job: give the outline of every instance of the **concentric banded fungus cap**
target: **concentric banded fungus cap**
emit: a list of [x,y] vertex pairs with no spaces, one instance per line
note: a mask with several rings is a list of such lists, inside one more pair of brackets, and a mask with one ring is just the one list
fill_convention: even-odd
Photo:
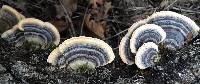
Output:
[[24,16],[11,7],[7,5],[3,5],[1,9],[0,10],[0,23],[1,27],[0,30],[0,34],[4,32],[9,29],[10,29],[15,25],[21,20],[25,18]]
[[146,24],[146,21],[144,20],[140,20],[142,21],[139,21],[135,23],[129,28],[128,32],[122,39],[119,46],[119,54],[123,62],[129,65],[135,64],[134,63],[134,61],[135,53],[131,53],[130,46],[130,39],[132,35],[132,34],[136,29],[142,25]]
[[159,58],[158,51],[158,47],[155,43],[151,42],[146,42],[148,43],[145,43],[139,48],[135,57],[135,63],[137,66],[137,67],[141,69],[145,69],[149,67],[154,66],[157,61],[158,63],[160,56]]
[[188,38],[189,35],[192,38],[196,37],[198,34],[199,28],[194,21],[189,18],[185,16],[174,12],[168,11],[160,11],[162,12],[157,12],[153,14],[148,18],[146,19],[147,23],[151,24],[155,24],[161,26],[163,28],[167,35],[166,39],[163,41],[164,45],[166,45],[167,48],[174,50],[181,47]]
[[45,49],[53,45],[58,45],[60,41],[60,35],[57,29],[51,24],[47,22],[44,22],[40,20],[33,18],[26,18],[28,19],[24,19],[21,21],[15,26],[11,29],[3,33],[1,36],[3,38],[9,42],[12,43],[14,43],[16,47],[23,46],[25,46],[32,49],[33,47],[33,50],[38,49]]
[[94,68],[99,66],[103,66],[107,64],[112,62],[114,60],[115,56],[113,52],[111,47],[106,43],[103,41],[96,38],[94,38],[81,36],[79,37],[75,37],[65,40],[61,45],[60,43],[59,47],[52,51],[49,56],[47,62],[51,63],[53,65],[57,65],[61,67],[63,67],[67,66],[67,68],[75,69],[75,70],[79,68],[81,66],[85,64],[87,64],[90,68]]
[[165,32],[161,27],[154,24],[147,24],[143,25],[138,28],[134,31],[130,40],[130,45],[131,51],[132,53],[136,53],[138,48],[144,44],[142,43],[150,42],[154,42],[155,44],[159,44],[161,42],[166,38],[166,34]]

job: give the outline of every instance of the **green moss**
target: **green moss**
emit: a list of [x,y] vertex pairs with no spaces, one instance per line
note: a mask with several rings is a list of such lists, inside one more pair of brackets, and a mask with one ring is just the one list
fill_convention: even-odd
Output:
[[24,49],[31,51],[36,51],[41,49],[42,45],[35,43],[36,42],[25,41],[22,46]]
[[56,45],[52,43],[52,44],[49,45],[48,50],[53,51],[57,46]]
[[158,53],[153,59],[154,64],[156,64],[160,62],[161,57],[162,56]]
[[167,47],[162,43],[161,42],[158,46],[159,50],[161,49],[165,49]]
[[76,70],[73,70],[77,73],[84,74],[86,73],[89,74],[93,72],[94,72],[95,69],[90,67],[88,64],[88,63],[84,64],[83,64],[79,66]]

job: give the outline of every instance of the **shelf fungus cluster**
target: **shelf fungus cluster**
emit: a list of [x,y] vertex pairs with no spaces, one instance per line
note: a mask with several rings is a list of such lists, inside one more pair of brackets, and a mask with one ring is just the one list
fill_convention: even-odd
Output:
[[107,64],[112,62],[114,60],[115,56],[113,52],[111,47],[106,43],[103,41],[96,38],[94,38],[81,36],[79,37],[73,37],[69,39],[66,40],[55,49],[51,52],[47,60],[47,62],[52,63],[50,64],[58,66],[62,68],[62,67],[66,67],[69,69],[77,70],[78,69],[82,66],[85,65],[87,65],[88,68],[94,68],[99,66],[103,66]]
[[158,45],[161,44],[166,48],[170,49],[168,50],[173,50],[180,49],[186,42],[190,41],[198,35],[199,29],[199,28],[194,21],[187,17],[183,15],[174,12],[168,11],[160,11],[162,12],[157,12],[153,14],[146,19],[139,21],[135,23],[129,28],[128,32],[122,39],[119,46],[119,53],[121,58],[123,62],[129,65],[131,65],[135,63],[140,69],[144,69],[155,65],[155,63],[159,61],[159,54]]
[[138,50],[135,57],[135,64],[139,67],[137,68],[144,69],[153,65],[155,65],[155,63],[159,62],[160,57],[159,57],[158,53],[159,53],[158,49],[158,45],[157,45],[153,42],[146,42],[148,43],[144,43]]
[[[143,21],[139,21],[139,22],[134,24],[131,28],[127,34],[128,35],[124,37],[120,43],[119,50],[120,56],[123,62],[127,64],[131,65],[135,63],[139,68],[144,69],[153,65],[154,63],[152,61],[159,58],[157,54],[158,52],[158,46],[156,46],[166,38],[166,34],[164,30],[161,27],[154,24],[143,24]],[[125,51],[128,50],[129,50],[129,52]],[[128,33],[133,32],[130,34]],[[141,25],[142,24],[144,25]],[[132,31],[133,30],[135,31]]]
[[31,50],[31,51],[33,50],[42,49],[46,49],[50,47],[51,46],[55,45],[55,46],[59,44],[60,40],[60,35],[57,29],[51,24],[47,22],[44,22],[40,20],[33,18],[27,18],[22,20],[17,24],[18,25],[13,26],[13,28],[6,31],[1,35],[1,37],[9,42],[14,44],[17,47],[22,46],[27,48]]
[[148,18],[146,20],[147,23],[154,24],[161,26],[165,31],[167,35],[167,36],[163,43],[164,44],[166,48],[173,50],[180,49],[184,44],[185,43],[191,40],[197,36],[200,28],[198,26],[194,21],[189,18],[185,16],[174,12],[168,11],[160,11],[162,12],[157,12],[153,14]]
[[0,34],[1,34],[7,30],[10,29],[20,21],[25,18],[23,15],[18,12],[13,8],[7,5],[3,5],[1,9],[0,10],[0,23],[1,27],[0,30]]

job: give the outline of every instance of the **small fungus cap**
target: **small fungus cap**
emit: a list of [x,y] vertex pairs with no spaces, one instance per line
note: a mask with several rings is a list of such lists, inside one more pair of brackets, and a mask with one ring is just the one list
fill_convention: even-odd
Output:
[[147,24],[143,25],[138,28],[134,31],[130,40],[130,48],[132,53],[136,53],[139,47],[144,43],[149,42],[153,42],[157,44],[158,44],[163,41],[166,37],[166,33],[165,32],[160,26],[153,24]]
[[137,53],[135,57],[135,64],[136,64],[138,68],[143,69],[145,69],[154,65],[154,60],[158,58],[158,47],[155,43],[151,42],[146,42],[148,43],[145,43],[139,48]]
[[136,29],[142,25],[146,24],[146,20],[142,20],[140,21],[139,21],[133,24],[129,29],[126,35],[124,36],[120,42],[119,49],[119,53],[120,57],[124,63],[128,64],[129,65],[135,64],[134,63],[134,59],[135,55],[133,55],[137,53],[131,53],[130,46],[130,39],[132,35],[132,34]]

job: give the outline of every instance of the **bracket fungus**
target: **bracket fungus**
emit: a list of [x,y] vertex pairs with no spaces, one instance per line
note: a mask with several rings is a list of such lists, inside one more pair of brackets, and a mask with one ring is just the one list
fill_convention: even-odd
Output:
[[163,41],[166,37],[166,33],[165,32],[161,27],[154,24],[146,24],[144,25],[143,25],[138,28],[134,31],[130,40],[130,45],[131,51],[132,53],[136,53],[139,47],[140,47],[144,44],[143,43],[149,42],[153,42],[157,44],[158,44]]
[[87,64],[87,67],[90,68],[94,68],[99,66],[103,66],[107,64],[112,62],[114,60],[115,56],[113,52],[111,47],[106,43],[103,41],[96,38],[94,38],[81,36],[79,37],[73,37],[64,41],[63,43],[59,45],[59,47],[53,50],[48,57],[47,62],[51,63],[52,65],[56,65],[61,67],[66,67],[69,69],[77,70],[80,66]]
[[[180,48],[186,43],[197,36],[200,29],[194,21],[189,18],[185,16],[174,12],[168,11],[163,11],[159,12],[156,12],[146,19],[139,21],[135,23],[129,28],[128,32],[122,39],[119,46],[119,53],[121,58],[123,62],[129,65],[131,65],[135,62],[137,61],[136,65],[140,68],[143,69],[144,69],[151,66],[146,64],[141,67],[141,63],[146,63],[145,60],[142,60],[138,59],[138,57],[146,57],[141,59],[151,59],[148,57],[156,57],[152,54],[147,54],[150,53],[148,50],[150,48],[150,50],[154,48],[156,47],[154,46],[153,48],[153,43],[151,47],[148,48],[143,48],[144,43],[151,42],[152,42],[157,46],[161,43],[163,46],[170,50],[175,50]],[[154,33],[151,34],[147,31],[153,31]],[[159,51],[155,49],[154,49],[154,51]],[[152,30],[151,29],[151,28],[155,28]],[[143,50],[144,51],[139,51],[139,50]],[[153,63],[150,64],[153,65]],[[147,51],[144,50],[146,49]]]
[[23,19],[25,19],[25,17],[21,14],[18,12],[13,8],[7,5],[3,5],[1,9],[0,10],[0,23],[1,27],[0,30],[0,34],[1,34],[7,30],[9,30],[10,29],[20,21]]
[[123,62],[129,65],[135,64],[134,63],[134,59],[135,53],[132,53],[130,47],[130,39],[132,35],[133,31],[134,31],[139,27],[147,23],[143,20],[142,20],[140,21],[139,21],[135,23],[129,28],[128,32],[122,39],[119,46],[119,54]]
[[55,45],[55,46],[59,44],[60,40],[60,35],[57,29],[51,24],[47,22],[44,22],[40,20],[33,18],[27,18],[20,21],[20,22],[11,29],[8,30],[1,35],[1,37],[9,42],[14,44],[16,47],[23,46],[28,47],[30,50],[45,49],[49,48],[51,46]]
[[[130,30],[132,33],[129,32],[125,35],[130,36],[127,38],[126,36],[124,37],[123,38],[120,43],[119,50],[120,56],[123,62],[129,65],[135,64],[134,63],[135,56],[137,52],[137,51],[144,43],[149,42],[154,42],[155,44],[159,44],[161,42],[166,38],[166,34],[163,29],[159,26],[152,24],[143,24],[144,23],[143,21],[139,21],[139,22],[135,24],[132,26],[131,26]],[[134,26],[139,24],[141,24],[143,25],[138,26]],[[130,51],[128,52],[127,53],[127,48]]]
[[188,39],[192,39],[198,35],[198,31],[200,30],[198,26],[194,21],[187,17],[183,15],[170,11],[161,11],[153,14],[145,20],[149,24],[155,24],[161,26],[163,28],[167,35],[165,40],[162,42],[166,48],[167,48],[171,50],[175,50],[181,48]]
[[160,58],[158,54],[158,45],[154,44],[156,43],[150,42],[146,42],[148,43],[145,43],[139,48],[135,57],[135,64],[136,64],[138,68],[142,69],[146,69],[147,68],[156,65],[154,64],[158,62]]

